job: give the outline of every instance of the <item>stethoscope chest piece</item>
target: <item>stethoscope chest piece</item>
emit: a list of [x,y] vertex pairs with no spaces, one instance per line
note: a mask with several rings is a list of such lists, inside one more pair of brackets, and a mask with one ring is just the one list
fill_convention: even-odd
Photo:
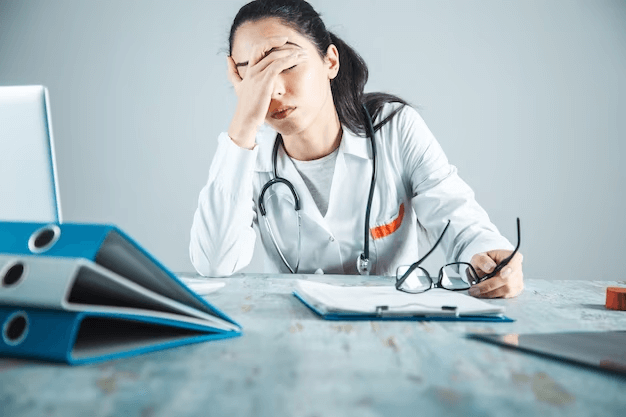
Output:
[[357,258],[356,264],[357,266],[357,271],[362,275],[369,275],[371,271],[371,264],[370,259],[365,257],[363,252],[361,252]]

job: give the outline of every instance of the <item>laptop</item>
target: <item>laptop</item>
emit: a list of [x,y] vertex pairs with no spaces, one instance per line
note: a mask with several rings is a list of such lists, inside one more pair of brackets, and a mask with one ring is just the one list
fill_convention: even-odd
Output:
[[0,86],[0,221],[51,222],[61,223],[62,217],[55,158],[55,153],[47,88],[40,86]]
[[469,334],[470,338],[480,340],[523,351],[567,362],[591,367],[605,371],[626,376],[626,331],[607,331],[603,332],[573,332],[538,334]]

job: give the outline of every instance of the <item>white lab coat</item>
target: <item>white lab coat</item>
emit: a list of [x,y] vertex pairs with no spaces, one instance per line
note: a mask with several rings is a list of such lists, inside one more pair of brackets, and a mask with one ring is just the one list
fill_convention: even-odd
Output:
[[[418,233],[425,233],[429,241],[434,243],[450,219],[451,224],[441,244],[447,261],[469,261],[474,254],[493,249],[512,249],[510,242],[501,235],[475,200],[473,191],[457,174],[456,168],[450,165],[439,144],[416,111],[408,105],[376,133],[377,153],[377,176],[370,220],[370,259],[373,265],[372,275],[394,275],[398,266],[409,265],[418,259]],[[208,276],[227,276],[247,266],[252,258],[256,237],[254,227],[258,228],[265,253],[265,272],[288,273],[271,240],[258,208],[258,198],[263,185],[272,178],[272,151],[276,132],[266,127],[257,136],[257,146],[252,150],[240,149],[224,132],[219,136],[217,150],[210,168],[208,182],[201,192],[191,231],[190,255],[193,265],[200,274]],[[319,269],[328,274],[357,274],[356,261],[363,248],[365,210],[369,191],[372,168],[372,152],[369,138],[359,137],[344,127],[331,188],[327,214],[323,218],[306,186],[291,160],[281,147],[278,154],[278,174],[292,182],[300,198],[302,223],[299,273],[313,273]],[[274,234],[283,253],[292,267],[296,265],[298,241],[296,217],[291,192],[280,184],[271,188],[266,194],[265,201]],[[398,104],[386,104],[374,124],[383,119]]]

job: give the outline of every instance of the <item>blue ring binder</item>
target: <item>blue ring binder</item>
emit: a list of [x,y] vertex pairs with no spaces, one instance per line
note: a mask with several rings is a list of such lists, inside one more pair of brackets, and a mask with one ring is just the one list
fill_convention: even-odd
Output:
[[[139,245],[115,226],[94,224],[50,224],[15,222],[0,222],[0,268],[2,283],[0,287],[0,321],[3,325],[3,338],[0,342],[0,356],[24,357],[78,364],[117,358],[189,343],[233,337],[241,335],[241,327],[226,315],[190,289]],[[20,310],[26,326],[21,330],[14,319]]]

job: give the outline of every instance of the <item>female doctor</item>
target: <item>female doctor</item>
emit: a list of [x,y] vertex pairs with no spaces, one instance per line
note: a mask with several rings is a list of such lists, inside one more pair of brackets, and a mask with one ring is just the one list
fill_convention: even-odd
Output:
[[[258,0],[241,7],[232,25],[229,38],[228,76],[239,99],[227,133],[221,133],[206,185],[201,192],[191,231],[190,258],[198,273],[209,276],[228,276],[249,264],[253,254],[257,226],[265,253],[267,272],[353,274],[396,275],[397,267],[411,264],[418,260],[418,233],[423,233],[431,244],[440,239],[448,262],[470,262],[480,277],[489,273],[514,252],[511,243],[501,235],[475,200],[471,188],[461,180],[418,113],[398,97],[380,93],[363,94],[368,75],[366,64],[354,50],[328,30],[314,9],[303,0]],[[469,294],[481,297],[514,297],[523,290],[522,257],[518,252],[494,277],[471,286]]]

